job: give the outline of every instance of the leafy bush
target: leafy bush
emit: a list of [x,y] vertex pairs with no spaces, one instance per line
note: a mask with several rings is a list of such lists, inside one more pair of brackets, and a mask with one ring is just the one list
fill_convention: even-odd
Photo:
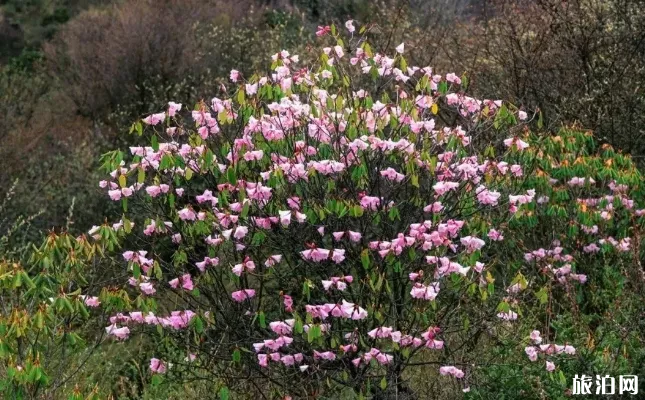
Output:
[[[39,248],[24,239],[34,217],[19,217],[14,222],[3,216],[0,222],[0,344],[0,394],[4,398],[18,399],[39,398],[44,395],[53,395],[71,379],[75,372],[68,363],[84,351],[90,354],[97,348],[86,349],[84,337],[91,326],[88,307],[98,307],[98,298],[92,298],[82,295],[81,291],[96,285],[96,281],[88,278],[99,275],[87,273],[88,263],[93,257],[98,248],[83,237],[75,238],[66,233],[59,234],[51,232]],[[0,206],[0,215],[4,212],[11,199],[13,188]]]

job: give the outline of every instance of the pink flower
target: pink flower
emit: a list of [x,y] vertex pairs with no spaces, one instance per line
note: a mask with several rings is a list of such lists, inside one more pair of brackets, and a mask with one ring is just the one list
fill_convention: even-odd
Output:
[[94,308],[99,306],[100,304],[99,298],[95,296],[90,296],[92,297],[85,297],[84,302],[88,307],[92,307]]
[[435,202],[432,204],[428,205],[425,207],[424,208],[424,212],[431,213],[438,213],[442,211],[444,207],[443,206],[441,202]]
[[347,302],[343,299],[341,307],[341,311],[346,318],[350,318],[353,320],[361,320],[367,317],[368,315],[367,311],[359,306],[352,303]]
[[250,96],[255,95],[257,92],[258,87],[258,83],[254,83],[256,84],[246,84],[245,87],[246,94]]
[[390,167],[380,172],[381,176],[382,176],[392,181],[399,182],[403,181],[405,179],[405,175],[397,172],[397,171]]
[[497,205],[498,201],[501,196],[501,193],[489,190],[483,186],[476,187],[477,198],[480,203],[486,205],[493,205],[493,206]]
[[166,364],[165,362],[156,358],[152,358],[150,361],[150,370],[154,373],[162,374],[166,373],[167,369]]
[[235,83],[236,82],[240,79],[241,75],[240,72],[234,69],[230,71],[230,80]]
[[234,300],[239,303],[245,301],[243,300],[249,299],[255,296],[255,290],[251,289],[244,289],[232,293],[231,295]]
[[219,265],[219,258],[215,257],[215,258],[206,257],[204,260],[195,264],[198,269],[202,272],[204,272],[207,266],[215,266]]
[[494,241],[502,241],[504,238],[501,232],[499,232],[496,230],[495,229],[491,229],[487,234],[488,238]]
[[459,379],[464,377],[464,372],[461,370],[453,366],[444,366],[439,368],[441,369],[439,370],[440,374],[444,376],[451,375]]
[[280,262],[282,258],[282,255],[271,255],[265,262],[265,266],[268,267],[272,267]]
[[109,189],[108,194],[111,200],[116,201],[120,200],[122,195],[122,193],[120,189],[113,189],[115,190],[110,190]]
[[549,361],[546,361],[546,370],[549,372],[551,372],[555,370],[555,364]]
[[480,249],[485,245],[484,241],[478,238],[469,236],[464,237],[460,239],[462,245],[464,245],[467,252],[471,253]]
[[180,103],[169,102],[168,105],[169,107],[168,112],[168,116],[170,117],[174,117],[176,113],[177,112],[181,110],[182,106],[182,104]]
[[343,249],[334,249],[332,253],[332,257],[331,257],[334,262],[338,264],[342,262],[345,258],[345,250]]
[[497,314],[497,317],[503,320],[505,320],[510,321],[515,320],[518,318],[518,314],[513,311],[509,310],[508,312],[501,312]]
[[153,185],[149,186],[145,189],[148,194],[152,197],[156,197],[157,196],[161,193],[161,188],[158,186]]
[[294,196],[287,199],[287,205],[293,210],[299,210],[300,208],[300,198],[296,196]]
[[536,361],[538,357],[538,353],[536,348],[532,346],[527,346],[529,347],[525,347],[525,352],[529,358],[532,362]]
[[436,196],[440,196],[451,190],[452,190],[456,189],[459,185],[459,183],[455,182],[447,182],[441,181],[432,186],[436,194]]
[[178,214],[181,220],[187,221],[187,220],[191,221],[195,221],[196,219],[196,215],[194,211],[190,208],[184,208],[178,212]]
[[285,309],[285,311],[289,312],[293,312],[293,301],[290,295],[283,295],[283,302]]
[[509,138],[504,140],[504,144],[509,148],[514,147],[519,151],[521,151],[529,147],[529,144],[523,141],[517,137],[512,137],[514,138]]
[[461,79],[454,73],[450,73],[446,74],[446,80],[449,82],[457,84],[461,84]]
[[320,359],[333,361],[336,357],[335,353],[331,352],[332,351],[320,352],[314,350],[314,359],[316,360]]
[[404,53],[405,46],[404,43],[402,43],[395,48],[395,49],[397,53],[402,54]]
[[380,199],[377,197],[367,196],[363,196],[360,201],[361,207],[369,209],[376,212],[380,204]]
[[510,286],[506,290],[507,293],[512,293],[510,294],[519,293],[522,289],[522,285],[521,285],[518,283],[515,284]]
[[329,26],[318,26],[318,30],[316,32],[316,36],[320,37],[330,33],[331,31],[331,27]]
[[147,295],[153,295],[156,291],[153,284],[149,282],[143,282],[139,284],[139,286],[140,290]]
[[285,211],[278,211],[280,219],[280,222],[282,226],[288,226],[291,222],[292,211],[288,210],[283,210]]
[[245,237],[248,233],[248,228],[244,226],[238,226],[235,230],[233,234],[233,236],[234,238],[239,240]]
[[292,322],[296,322],[293,320],[289,320],[284,322],[282,321],[275,321],[270,323],[269,325],[271,330],[275,332],[277,334],[282,336],[283,335],[290,335],[292,331],[292,326],[289,322],[294,323]]
[[360,241],[362,237],[361,233],[358,232],[348,231],[348,234],[350,241],[355,243],[360,242]]
[[268,365],[268,356],[265,354],[259,354],[257,355],[258,359],[258,364],[262,367],[267,367]]
[[353,20],[349,20],[345,22],[345,26],[350,33],[353,33],[355,30],[355,28],[353,24]]
[[286,92],[291,89],[293,82],[292,78],[285,78],[281,80],[280,84],[283,91]]
[[165,120],[166,115],[164,111],[161,113],[153,114],[143,119],[143,122],[149,125],[156,125]]
[[264,152],[262,150],[259,150],[255,151],[250,151],[245,153],[243,158],[247,161],[251,161],[255,160],[257,161],[261,160],[264,156]]
[[238,264],[235,265],[232,270],[233,273],[238,276],[241,276],[244,271],[252,272],[256,269],[255,264],[249,257],[245,257],[244,261],[242,263]]
[[118,328],[116,324],[113,324],[105,328],[108,335],[110,335],[114,336],[118,339],[123,340],[127,339],[130,333],[130,331],[128,327],[124,327]]
[[311,260],[315,262],[320,262],[328,259],[332,251],[325,249],[316,248],[308,250],[302,251],[301,254],[304,259]]
[[522,121],[527,119],[527,117],[528,117],[526,112],[521,110],[518,112],[518,116],[521,121],[522,119]]
[[420,283],[416,283],[413,287],[410,293],[413,298],[422,299],[432,301],[435,299],[438,294],[439,290],[437,283],[431,284],[430,286],[426,286]]
[[485,265],[485,264],[482,263],[477,261],[475,264],[475,268],[474,266],[473,268],[476,272],[481,273]]
[[530,337],[534,344],[540,344],[542,340],[540,333],[538,330],[535,330],[531,332]]
[[182,287],[183,289],[190,291],[194,289],[194,285],[190,274],[185,274],[181,277]]

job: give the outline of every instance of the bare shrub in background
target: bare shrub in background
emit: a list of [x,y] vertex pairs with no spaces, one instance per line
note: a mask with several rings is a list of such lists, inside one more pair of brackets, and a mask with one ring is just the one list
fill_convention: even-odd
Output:
[[645,98],[642,83],[645,77],[645,12],[640,1],[622,0],[578,0],[566,1],[548,0],[528,1],[503,0],[487,2],[480,19],[474,23],[463,24],[450,39],[452,44],[446,47],[447,57],[472,77],[473,90],[481,94],[512,99],[515,103],[542,110],[546,122],[553,127],[576,120],[586,127],[594,130],[601,141],[611,143],[632,154],[641,161],[645,146],[643,126],[645,122]]

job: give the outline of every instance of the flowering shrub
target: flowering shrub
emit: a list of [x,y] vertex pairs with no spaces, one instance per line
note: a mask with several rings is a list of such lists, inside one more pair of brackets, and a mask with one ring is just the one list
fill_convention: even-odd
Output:
[[247,76],[232,70],[228,97],[202,101],[192,110],[176,103],[133,124],[130,132],[151,138],[146,145],[106,154],[101,162],[109,176],[99,184],[109,198],[122,204],[124,215],[117,223],[93,227],[89,234],[109,251],[124,245],[120,260],[128,275],[125,291],[108,288],[88,294],[112,315],[105,332],[117,341],[145,331],[158,335],[159,349],[149,366],[154,385],[168,379],[213,381],[223,399],[233,390],[261,395],[336,398],[341,393],[378,397],[413,394],[414,369],[431,367],[439,385],[434,394],[486,390],[475,382],[494,373],[499,357],[531,372],[538,361],[543,365],[534,375],[552,377],[540,385],[567,386],[562,366],[579,355],[584,338],[554,328],[554,317],[573,308],[573,316],[601,306],[586,298],[589,284],[597,285],[601,268],[621,269],[621,277],[630,278],[639,253],[643,210],[638,203],[641,177],[628,158],[604,146],[598,153],[591,134],[568,129],[555,136],[532,134],[528,124],[541,125],[540,117],[497,100],[479,100],[466,95],[467,76],[437,74],[429,67],[407,66],[403,43],[388,55],[374,52],[363,36],[366,32],[350,20],[342,30],[334,26],[319,27],[316,33],[325,44],[317,65],[301,65],[299,57],[283,50],[272,57],[271,74]]

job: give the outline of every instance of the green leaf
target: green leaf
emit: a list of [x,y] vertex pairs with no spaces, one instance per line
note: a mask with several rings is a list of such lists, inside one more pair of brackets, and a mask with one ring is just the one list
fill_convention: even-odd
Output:
[[22,276],[23,281],[27,284],[27,285],[29,289],[35,289],[36,287],[35,283],[33,281],[25,271],[22,271],[23,278]]
[[560,370],[558,374],[558,376],[559,380],[562,385],[566,385],[567,381],[567,380],[562,370]]
[[124,229],[126,233],[130,233],[132,229],[132,225],[131,221],[123,216]]
[[258,231],[253,236],[252,241],[252,245],[257,246],[262,244],[266,238],[266,234],[264,232]]
[[446,94],[448,90],[448,86],[446,81],[441,81],[438,86],[438,90],[440,94],[444,95]]
[[199,317],[194,317],[194,323],[195,331],[198,333],[202,333],[204,330],[204,325],[202,319]]
[[541,305],[545,304],[548,300],[548,294],[546,288],[543,287],[537,292],[535,294]]
[[22,274],[20,273],[16,273],[14,276],[13,285],[11,285],[15,288],[18,288],[22,286]]
[[235,349],[232,355],[232,360],[235,362],[240,362],[241,358],[241,354],[239,349]]
[[370,266],[370,262],[369,253],[368,249],[364,249],[361,253],[361,262],[364,269],[368,270]]
[[151,146],[155,152],[159,151],[159,146],[158,139],[156,135],[153,135],[151,139]]
[[237,183],[237,178],[235,169],[233,167],[229,167],[229,168],[227,171],[227,176],[228,182],[232,185],[236,185]]
[[139,279],[141,275],[141,269],[139,264],[135,262],[134,264],[133,262],[133,275],[135,279]]
[[222,387],[219,391],[219,395],[221,400],[228,400],[229,398],[229,389],[226,387]]
[[163,382],[163,378],[162,375],[156,374],[155,373],[152,377],[151,382],[153,386],[157,386],[161,384]]
[[500,302],[497,308],[497,311],[507,313],[510,311],[510,305],[506,302]]
[[145,171],[143,168],[139,168],[138,171],[137,182],[139,183],[143,183],[145,180]]
[[297,334],[302,334],[303,330],[304,332],[303,322],[299,319],[295,321],[294,329]]
[[241,213],[240,215],[243,219],[247,217],[249,212],[250,205],[250,202],[245,202]]
[[418,175],[415,174],[411,176],[411,184],[415,187],[419,188],[420,187],[419,183],[419,179]]

